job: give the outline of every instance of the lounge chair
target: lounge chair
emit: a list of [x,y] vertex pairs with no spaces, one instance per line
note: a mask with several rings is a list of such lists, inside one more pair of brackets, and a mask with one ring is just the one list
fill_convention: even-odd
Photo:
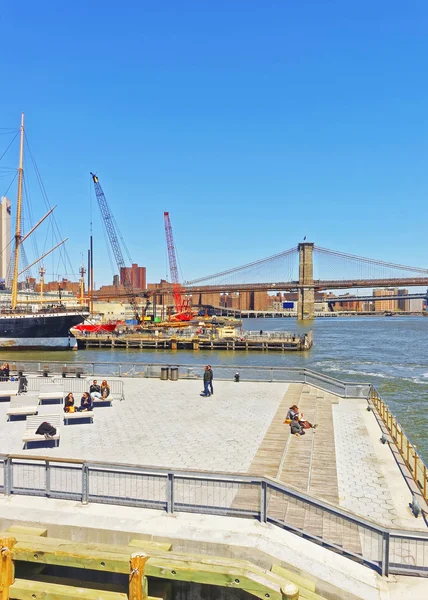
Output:
[[46,401],[51,403],[57,400],[59,403],[63,403],[64,395],[64,387],[62,384],[50,383],[48,384],[40,384],[40,392],[38,397],[41,404]]
[[[26,419],[26,429],[23,436],[24,449],[27,449],[29,442],[38,442],[40,441],[45,442],[54,440],[56,446],[59,446],[60,434],[60,427],[61,415],[57,414],[45,414],[43,415],[31,416]],[[42,435],[34,433],[43,422],[49,422],[57,431],[56,435],[48,438]]]
[[10,407],[6,414],[7,414],[7,420],[10,421],[11,417],[16,416],[26,416],[37,415],[38,411],[39,399],[37,394],[26,394],[12,397],[10,403]]
[[93,422],[94,412],[92,411],[84,411],[80,412],[64,413],[64,424],[66,425],[71,421],[77,421],[82,420],[89,419],[92,424]]
[[9,401],[12,396],[16,396],[18,394],[19,382],[17,381],[15,382],[4,381],[0,382],[0,399],[6,399],[6,401]]

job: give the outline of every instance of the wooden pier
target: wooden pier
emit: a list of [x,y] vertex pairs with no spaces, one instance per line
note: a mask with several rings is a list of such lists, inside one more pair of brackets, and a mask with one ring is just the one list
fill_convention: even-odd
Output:
[[104,335],[76,336],[78,347],[80,349],[107,348],[122,349],[160,349],[183,350],[217,350],[236,351],[240,350],[247,351],[278,351],[282,352],[289,351],[307,351],[313,346],[312,331],[307,334],[279,336],[263,335],[229,338],[197,336],[193,337],[176,335],[163,336],[132,334],[127,334],[118,336]]

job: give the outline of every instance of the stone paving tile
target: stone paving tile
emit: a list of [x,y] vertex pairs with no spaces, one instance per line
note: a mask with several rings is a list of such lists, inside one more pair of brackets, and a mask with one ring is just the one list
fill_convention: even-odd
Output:
[[[364,424],[362,424],[357,411],[353,410],[352,405],[337,404],[333,408],[333,416],[336,451],[337,474],[339,491],[339,501],[340,505],[362,516],[367,517],[387,526],[391,526],[399,520],[386,480],[377,467],[377,460],[371,440]],[[354,442],[358,438],[358,445]]]
[[[217,381],[214,395],[208,399],[200,396],[202,381],[161,381],[157,379],[125,379],[125,402],[114,401],[112,408],[106,407],[95,408],[94,424],[76,423],[61,427],[61,439],[59,448],[31,448],[23,452],[22,436],[25,429],[25,421],[6,422],[6,412],[9,406],[9,402],[0,402],[0,453],[23,453],[110,462],[121,462],[142,465],[185,469],[236,472],[246,472],[269,426],[288,387],[287,383],[270,383]],[[40,405],[39,414],[62,413],[62,405]]]

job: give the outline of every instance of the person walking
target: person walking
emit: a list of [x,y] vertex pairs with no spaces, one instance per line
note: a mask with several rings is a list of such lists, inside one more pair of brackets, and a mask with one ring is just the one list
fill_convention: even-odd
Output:
[[211,365],[208,365],[209,374],[210,374],[209,384],[210,394],[212,395],[214,394],[213,389],[213,373]]
[[204,389],[203,393],[201,395],[205,397],[209,397],[211,395],[209,390],[210,376],[209,367],[205,365],[203,377]]

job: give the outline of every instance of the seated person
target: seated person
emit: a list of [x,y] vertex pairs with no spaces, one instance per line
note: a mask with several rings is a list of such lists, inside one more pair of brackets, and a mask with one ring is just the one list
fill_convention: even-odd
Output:
[[103,380],[101,384],[101,395],[103,399],[107,398],[110,394],[110,387],[107,382],[106,380]]
[[291,434],[294,435],[305,435],[305,432],[302,426],[299,421],[299,416],[295,415],[290,424]]
[[74,405],[74,398],[72,393],[70,391],[65,398],[64,405],[64,412],[69,413],[76,412],[76,408]]
[[9,368],[9,364],[4,362],[0,369],[0,380],[3,381],[7,381],[9,378],[10,369]]
[[288,411],[284,423],[291,423],[295,419],[296,415],[300,424],[304,429],[312,428],[316,429],[318,426],[318,424],[312,424],[304,418],[303,413],[299,411],[298,405],[293,405]]
[[92,411],[93,407],[93,400],[90,394],[86,392],[84,392],[81,399],[80,411]]
[[90,387],[89,392],[92,399],[92,400],[101,398],[101,387],[97,384],[97,380],[93,380],[93,384]]

